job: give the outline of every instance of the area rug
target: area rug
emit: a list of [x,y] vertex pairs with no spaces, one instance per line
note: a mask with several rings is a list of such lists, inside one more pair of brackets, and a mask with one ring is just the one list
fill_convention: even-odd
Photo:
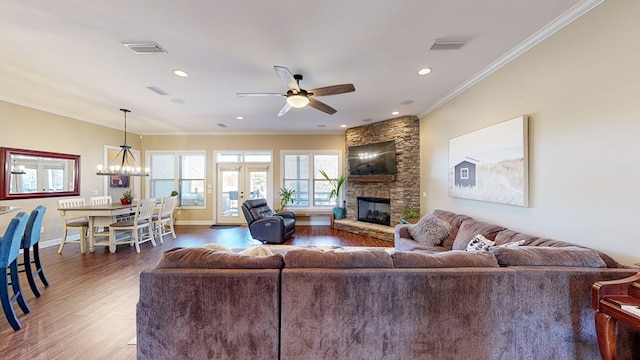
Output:
[[226,229],[239,227],[239,225],[215,225],[215,224],[210,226],[211,229]]

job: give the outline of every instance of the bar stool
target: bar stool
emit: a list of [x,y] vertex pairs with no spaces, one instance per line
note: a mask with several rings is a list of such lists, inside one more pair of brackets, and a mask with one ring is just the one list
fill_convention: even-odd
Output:
[[[23,265],[30,288],[36,297],[40,297],[41,294],[35,280],[35,275],[37,274],[45,287],[49,286],[49,282],[45,275],[42,265],[40,261],[39,251],[40,229],[46,210],[45,206],[39,205],[32,211],[27,223],[24,233],[21,246],[23,250],[23,256],[24,262],[18,265]],[[33,261],[30,257],[31,249],[33,249]],[[32,264],[35,265],[35,272],[33,271]]]
[[[24,232],[29,217],[25,212],[20,212],[11,220],[3,236],[0,241],[0,264],[5,270],[4,276],[0,276],[0,301],[2,304],[3,310],[8,321],[15,331],[21,329],[21,325],[14,310],[13,303],[17,301],[24,314],[31,312],[24,299],[20,288],[17,263],[17,259],[20,249]],[[13,292],[13,298],[9,294],[8,285],[11,285]],[[10,276],[10,283],[6,278]],[[9,268],[9,274],[6,273]]]

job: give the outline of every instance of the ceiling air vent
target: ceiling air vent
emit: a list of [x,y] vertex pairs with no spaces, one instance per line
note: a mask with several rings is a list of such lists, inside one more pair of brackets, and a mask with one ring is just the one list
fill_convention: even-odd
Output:
[[169,95],[167,92],[156,86],[148,86],[147,88],[152,91],[160,95],[164,96]]
[[140,43],[123,43],[123,45],[131,50],[136,54],[142,54],[140,55],[149,54],[167,53],[167,51],[154,42],[144,42]]
[[462,48],[466,43],[466,41],[442,41],[436,40],[430,48],[430,50],[458,50]]

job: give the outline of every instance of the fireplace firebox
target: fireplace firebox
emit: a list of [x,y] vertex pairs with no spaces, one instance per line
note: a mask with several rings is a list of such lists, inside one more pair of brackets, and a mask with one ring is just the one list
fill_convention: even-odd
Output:
[[358,221],[360,221],[390,226],[391,222],[390,199],[386,198],[364,197],[357,197],[358,203]]

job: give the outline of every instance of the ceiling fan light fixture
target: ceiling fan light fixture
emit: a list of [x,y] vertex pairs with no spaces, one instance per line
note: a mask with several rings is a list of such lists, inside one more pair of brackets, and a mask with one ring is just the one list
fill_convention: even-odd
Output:
[[287,98],[287,103],[291,106],[295,108],[302,108],[306,106],[309,102],[309,98],[306,96],[298,94],[293,94],[295,95],[289,95]]

